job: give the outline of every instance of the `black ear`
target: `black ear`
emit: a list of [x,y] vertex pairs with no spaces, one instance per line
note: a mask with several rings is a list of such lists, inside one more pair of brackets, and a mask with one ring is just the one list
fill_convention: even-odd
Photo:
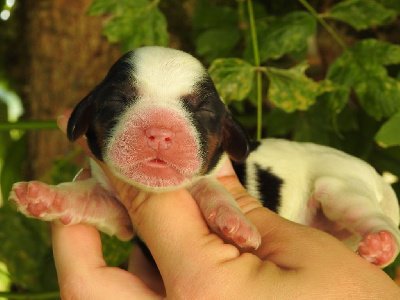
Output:
[[94,102],[92,94],[88,94],[81,102],[80,101],[73,111],[69,119],[67,129],[67,136],[70,141],[74,141],[86,133],[92,121],[93,115],[94,106]]
[[250,144],[249,139],[247,135],[244,130],[239,123],[232,118],[231,115],[227,115],[223,120],[222,141],[222,145],[223,149],[229,156],[233,160],[237,162],[241,162],[241,161],[245,160],[249,153],[250,149]]

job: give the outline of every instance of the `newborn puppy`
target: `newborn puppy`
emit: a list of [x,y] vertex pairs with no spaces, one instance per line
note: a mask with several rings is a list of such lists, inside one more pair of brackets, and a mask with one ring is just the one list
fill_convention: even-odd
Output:
[[266,139],[255,144],[250,154],[244,163],[234,163],[235,170],[240,180],[250,194],[261,201],[265,206],[275,211],[283,217],[295,222],[323,230],[333,235],[370,262],[383,267],[391,263],[398,255],[400,247],[399,216],[399,206],[397,198],[393,190],[373,168],[362,160],[335,149],[310,143],[299,143],[277,139]]
[[[399,211],[396,197],[390,186],[366,163],[342,152],[327,147],[270,139],[255,143],[249,156],[249,143],[243,130],[233,119],[220,99],[210,78],[203,66],[195,58],[181,51],[158,47],[144,47],[128,53],[116,62],[104,80],[77,105],[70,118],[67,133],[71,142],[85,134],[91,151],[100,160],[105,162],[116,176],[130,184],[151,192],[160,192],[184,187],[189,190],[198,204],[209,226],[224,239],[242,248],[257,248],[261,241],[259,233],[241,212],[232,196],[218,183],[214,174],[228,157],[235,162],[235,170],[248,191],[266,206],[288,219],[302,224],[316,227],[334,235],[374,264],[385,266],[394,260],[399,250]],[[63,224],[88,223],[111,235],[115,234],[122,239],[130,239],[133,235],[131,220],[99,166],[92,159],[91,164],[92,178],[51,186],[39,182],[15,183],[10,197],[26,215],[47,220],[60,220]]]
[[[187,53],[162,47],[144,47],[126,54],[113,65],[104,80],[77,105],[69,120],[67,132],[68,138],[73,141],[85,134],[90,148],[96,158],[105,162],[115,175],[138,188],[152,192],[160,192],[184,187],[188,189],[198,204],[209,226],[226,240],[242,248],[258,248],[261,241],[259,233],[240,210],[234,199],[213,175],[228,157],[235,161],[242,161],[248,156],[249,143],[246,135],[239,124],[234,121],[218,94],[210,77],[200,62]],[[48,220],[58,219],[65,224],[84,222],[94,225],[104,232],[117,235],[120,239],[128,239],[133,237],[132,224],[126,211],[118,200],[100,167],[92,159],[91,168],[93,178],[52,186],[37,182],[15,184],[10,197],[26,215]]]

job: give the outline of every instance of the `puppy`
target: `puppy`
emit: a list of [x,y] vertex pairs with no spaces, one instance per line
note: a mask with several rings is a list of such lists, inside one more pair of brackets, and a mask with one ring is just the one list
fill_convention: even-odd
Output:
[[[216,180],[215,173],[228,158],[235,162],[234,167],[245,187],[266,206],[276,211],[284,217],[299,223],[316,227],[334,235],[374,264],[385,266],[395,258],[399,250],[399,211],[396,197],[393,191],[369,165],[355,158],[328,147],[269,139],[254,144],[251,151],[246,135],[238,123],[234,121],[226,107],[220,99],[210,78],[203,66],[195,58],[181,51],[158,47],[144,47],[128,53],[118,60],[112,67],[104,80],[77,105],[70,118],[67,131],[68,138],[73,141],[85,134],[90,148],[96,158],[106,163],[114,174],[128,183],[151,192],[159,192],[186,187],[192,194],[211,229],[227,241],[235,244],[241,248],[258,248],[261,241],[259,233],[239,209],[234,199]],[[51,186],[38,182],[24,182],[15,184],[10,197],[25,215],[46,220],[60,220],[63,224],[88,223],[111,235],[115,234],[122,239],[131,239],[134,233],[128,214],[118,199],[101,168],[92,159],[91,164],[92,178]]]
[[[114,174],[128,183],[150,192],[160,192],[184,187],[188,189],[196,200],[209,226],[227,240],[243,248],[258,248],[261,242],[260,234],[240,210],[232,196],[216,180],[214,173],[228,157],[235,161],[245,160],[249,151],[249,142],[243,129],[231,116],[225,105],[220,99],[212,81],[202,64],[185,52],[159,47],[144,47],[126,54],[113,65],[104,80],[77,105],[69,120],[67,131],[68,138],[73,141],[85,134],[91,151],[96,158],[106,163]],[[95,226],[107,233],[123,239],[130,239],[133,235],[132,224],[126,211],[118,200],[100,167],[92,159],[91,168],[93,178],[50,186],[39,182],[19,183],[14,185],[10,198],[17,203],[23,214],[47,220],[59,220],[65,224],[84,222]]]
[[234,163],[235,170],[240,180],[250,194],[261,201],[263,205],[276,212],[281,216],[292,221],[320,229],[333,235],[370,262],[382,267],[386,266],[392,262],[398,254],[400,247],[399,216],[399,205],[396,195],[390,185],[368,164],[357,158],[335,149],[310,143],[300,143],[277,139],[265,139],[260,142],[254,143],[253,149],[244,163]]

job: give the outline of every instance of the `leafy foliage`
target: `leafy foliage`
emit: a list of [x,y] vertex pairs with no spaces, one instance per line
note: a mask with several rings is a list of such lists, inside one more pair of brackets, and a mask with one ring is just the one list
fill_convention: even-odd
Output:
[[296,110],[307,110],[309,106],[314,104],[317,96],[320,92],[319,84],[305,75],[305,71],[308,66],[305,64],[300,64],[290,69],[280,69],[271,67],[267,68],[268,77],[270,81],[268,93],[269,99],[273,104],[279,107],[286,112],[290,113]]
[[259,43],[260,59],[262,63],[269,59],[277,59],[288,53],[292,53],[301,50],[305,50],[307,46],[307,38],[314,34],[315,35],[317,22],[313,16],[306,12],[302,11],[294,11],[282,17],[273,18],[272,22],[266,22],[266,26],[260,26],[260,29],[258,33],[259,37]]
[[96,0],[89,9],[88,14],[93,15],[112,14],[113,16],[104,28],[103,32],[111,42],[115,42],[122,41],[122,48],[126,51],[144,45],[162,45],[166,46],[168,42],[167,25],[165,17],[160,11],[157,6],[159,1],[155,0],[151,2],[147,0],[134,0],[136,1],[126,0],[122,1],[116,0]]
[[252,65],[241,59],[232,58],[230,59],[215,59],[209,69],[210,75],[215,83],[217,90],[219,90],[221,98],[225,101],[244,100],[251,90],[253,81],[254,69]]
[[369,0],[350,0],[341,2],[332,8],[328,15],[331,18],[342,21],[349,24],[357,30],[361,30],[369,28],[374,26],[378,26],[385,25],[393,21],[396,17],[396,13],[394,10],[386,8],[377,2]]
[[[388,75],[385,65],[396,64],[400,63],[400,46],[393,45],[375,40],[365,40],[358,43],[351,48],[347,49],[330,67],[327,76],[330,80],[347,88],[348,92],[353,88],[361,104],[367,113],[378,120],[384,117],[389,117],[398,111],[400,106],[400,82]],[[343,100],[343,104],[346,104],[347,95]]]
[[[308,141],[332,146],[362,158],[370,163],[380,172],[386,171],[400,177],[400,74],[400,46],[381,38],[389,26],[394,26],[400,12],[399,0],[358,0],[336,1],[325,1],[317,7],[326,7],[326,11],[319,13],[304,0],[289,0],[286,7],[259,0],[253,0],[254,20],[249,17],[246,1],[235,2],[210,0],[198,0],[188,9],[192,27],[180,29],[190,32],[191,41],[182,41],[194,46],[194,53],[209,65],[209,71],[219,93],[239,120],[253,134],[257,126],[262,128],[264,137],[282,137],[300,141]],[[48,231],[44,223],[28,219],[16,213],[12,204],[6,202],[0,210],[0,219],[3,225],[0,234],[0,260],[6,263],[14,284],[32,291],[56,285],[47,279],[55,271],[52,267]],[[159,9],[159,0],[94,0],[87,14],[108,16],[103,32],[111,43],[120,43],[122,50],[126,51],[144,45],[168,45],[169,35],[167,31],[168,15]],[[0,131],[0,157],[5,163],[2,169],[1,183],[3,199],[6,199],[12,183],[21,179],[18,171],[24,157],[24,139],[15,142],[7,131]],[[130,244],[117,242],[113,238],[102,236],[105,256],[110,265],[119,265],[127,256],[130,250]],[[67,159],[55,162],[48,175],[55,183],[71,178],[77,169]],[[258,103],[263,103],[262,120],[254,118]],[[336,43],[340,46],[341,52],[328,52]],[[5,120],[5,108],[0,105],[0,120]],[[399,258],[387,272],[394,275],[393,268],[400,264]],[[257,32],[257,42],[252,38],[251,29]],[[400,183],[393,185],[400,197]],[[347,28],[336,32],[334,28]],[[256,28],[250,26],[253,20]],[[361,36],[375,37],[365,39]],[[297,4],[303,4],[304,10]],[[324,48],[324,42],[330,46]]]

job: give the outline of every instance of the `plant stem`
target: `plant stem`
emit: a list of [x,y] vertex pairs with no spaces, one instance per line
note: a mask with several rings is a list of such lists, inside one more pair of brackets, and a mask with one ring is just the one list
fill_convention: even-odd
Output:
[[256,136],[257,140],[260,140],[262,136],[262,74],[260,70],[260,61],[258,47],[258,41],[254,15],[252,0],[247,1],[248,6],[248,10],[250,26],[252,40],[253,50],[254,59],[256,68],[256,76],[257,98],[257,134]]
[[0,131],[3,130],[11,130],[15,129],[20,130],[35,130],[52,129],[56,129],[58,128],[57,123],[56,121],[51,120],[49,121],[28,121],[14,122],[16,123],[10,122],[0,122]]
[[327,24],[327,23],[307,1],[308,0],[297,0],[318,20],[318,21],[327,31],[335,40],[341,47],[344,51],[347,47],[346,44],[344,42],[339,36],[332,28],[331,26]]

